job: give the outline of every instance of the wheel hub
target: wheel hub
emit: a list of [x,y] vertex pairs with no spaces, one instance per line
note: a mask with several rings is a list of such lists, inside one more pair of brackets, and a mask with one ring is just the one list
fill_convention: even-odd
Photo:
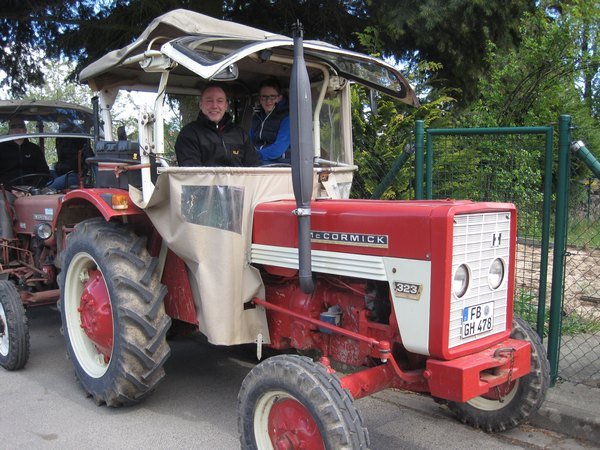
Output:
[[323,441],[318,427],[312,416],[306,408],[299,402],[293,399],[286,398],[278,401],[274,403],[269,413],[268,422],[268,428],[269,436],[275,449],[279,450],[298,449],[324,449]]
[[105,362],[109,362],[113,347],[113,320],[109,294],[104,280],[102,274],[99,270],[90,270],[86,278],[80,300],[80,305],[79,310],[81,327],[90,340],[93,342],[97,349],[104,357]]

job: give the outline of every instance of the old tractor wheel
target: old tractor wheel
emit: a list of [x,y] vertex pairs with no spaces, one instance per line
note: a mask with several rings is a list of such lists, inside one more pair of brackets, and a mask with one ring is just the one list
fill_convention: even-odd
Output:
[[350,393],[342,388],[337,377],[327,372],[326,368],[306,357],[287,355],[280,355],[268,359],[253,368],[244,380],[238,396],[238,426],[241,438],[241,446],[245,449],[301,448],[312,449],[359,449],[368,448],[369,440],[368,431],[363,425],[362,417],[354,405]]
[[24,308],[17,290],[12,282],[3,279],[0,283],[0,365],[8,370],[17,370],[23,368],[27,362],[30,348],[28,323]]
[[531,343],[531,370],[529,374],[520,378],[508,385],[504,384],[492,389],[488,394],[473,399],[465,403],[448,402],[448,406],[462,422],[489,432],[503,431],[516,427],[538,410],[545,398],[549,383],[549,364],[546,354],[539,337],[529,324],[519,317],[514,317],[511,338],[525,340]]
[[115,407],[135,403],[151,392],[164,376],[163,366],[170,353],[166,338],[171,319],[165,314],[163,299],[166,293],[166,287],[160,283],[157,268],[157,259],[150,256],[145,247],[145,239],[136,235],[126,226],[98,218],[81,222],[68,237],[67,246],[63,255],[63,268],[59,280],[61,295],[59,304],[68,355],[74,366],[76,374],[85,390],[97,403]]

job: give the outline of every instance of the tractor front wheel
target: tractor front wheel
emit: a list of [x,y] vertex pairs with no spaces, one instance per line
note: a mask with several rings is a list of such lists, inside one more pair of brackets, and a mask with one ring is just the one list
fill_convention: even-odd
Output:
[[61,293],[59,304],[68,355],[74,366],[76,374],[85,390],[97,403],[115,407],[136,403],[152,391],[164,376],[163,366],[170,353],[166,338],[171,319],[165,314],[163,299],[166,293],[166,287],[160,283],[157,267],[157,259],[150,256],[145,247],[146,239],[138,236],[127,226],[97,218],[80,222],[68,237],[67,244],[63,257],[63,269],[59,278]]
[[6,369],[11,371],[23,368],[27,362],[30,348],[28,323],[24,308],[17,290],[12,282],[5,280],[0,280],[0,365]]
[[531,369],[529,374],[522,377],[508,385],[502,385],[497,388],[493,388],[488,394],[477,397],[465,403],[448,402],[449,407],[462,422],[489,432],[504,431],[516,427],[536,412],[544,401],[549,384],[549,365],[544,348],[538,335],[527,322],[515,315],[512,329],[511,338],[528,341],[531,345]]
[[241,447],[245,449],[301,448],[320,449],[366,449],[369,445],[368,431],[363,425],[362,417],[354,405],[352,397],[348,391],[343,389],[337,377],[329,373],[324,366],[305,357],[288,355],[283,355],[269,358],[252,369],[245,379],[238,395],[238,426],[241,438]]

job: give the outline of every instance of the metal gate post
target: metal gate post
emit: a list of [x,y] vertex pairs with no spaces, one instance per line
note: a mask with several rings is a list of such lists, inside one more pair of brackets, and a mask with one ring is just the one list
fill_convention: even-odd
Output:
[[544,179],[543,215],[542,226],[541,252],[540,267],[540,283],[538,293],[537,332],[543,343],[545,319],[548,264],[551,212],[552,183],[553,157],[553,134],[554,130],[552,126],[547,128],[546,135],[545,166],[544,170],[546,175]]
[[390,169],[383,179],[379,184],[370,199],[380,199],[390,185],[394,180],[400,171],[403,166],[412,154],[412,150],[410,148],[406,148],[401,151],[400,156],[395,160]]
[[415,124],[415,197],[418,201],[424,199],[423,192],[423,174],[424,156],[423,152],[424,140],[424,120],[417,120]]
[[559,119],[559,146],[556,203],[554,247],[550,314],[548,348],[548,355],[550,366],[551,385],[554,385],[558,375],[558,369],[561,326],[561,315],[563,298],[564,274],[564,262],[566,254],[566,225],[567,213],[568,179],[571,116],[561,115]]

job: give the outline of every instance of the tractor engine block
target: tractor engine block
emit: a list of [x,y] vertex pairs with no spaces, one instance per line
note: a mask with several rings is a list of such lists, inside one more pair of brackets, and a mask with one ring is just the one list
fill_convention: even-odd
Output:
[[[399,338],[390,326],[391,306],[386,286],[367,281],[331,275],[318,276],[313,294],[306,294],[301,290],[297,278],[285,278],[265,275],[266,298],[272,303],[308,317],[334,324],[346,330],[380,339]],[[273,311],[268,317],[271,341],[271,346],[276,349],[295,348],[302,351],[316,350],[331,359],[352,366],[370,366],[372,349],[368,344],[337,333],[300,319]]]

